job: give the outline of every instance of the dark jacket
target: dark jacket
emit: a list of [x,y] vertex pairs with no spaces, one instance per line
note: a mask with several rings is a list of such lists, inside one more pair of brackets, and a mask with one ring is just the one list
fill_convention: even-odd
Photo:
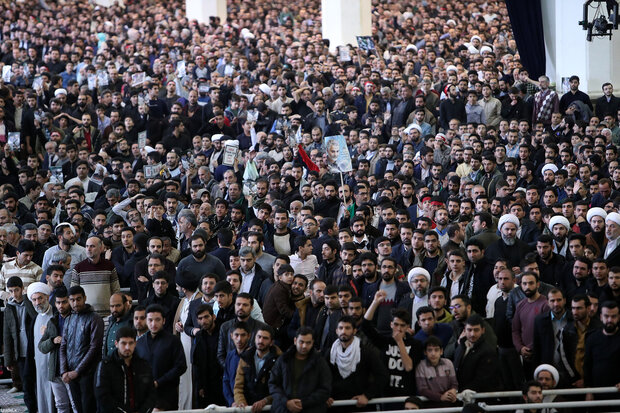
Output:
[[[152,304],[158,304],[162,306],[166,312],[165,317],[165,322],[164,327],[168,332],[173,332],[173,328],[175,316],[177,311],[180,300],[177,294],[173,294],[169,289],[164,296],[160,297],[153,293],[147,297],[144,301],[144,306],[147,307]],[[173,291],[176,293],[176,290]]]
[[60,344],[53,343],[55,338],[61,335],[61,332],[59,328],[59,318],[60,316],[57,312],[48,322],[45,331],[38,344],[38,350],[45,354],[51,353],[48,362],[48,367],[47,374],[48,380],[52,381],[59,375],[59,354]]
[[499,390],[499,373],[498,368],[499,362],[496,349],[492,347],[482,338],[476,343],[465,357],[466,348],[465,343],[466,339],[464,336],[461,340],[455,351],[454,365],[456,370],[459,387],[459,392],[468,389],[478,392],[485,392]]
[[514,245],[510,246],[506,245],[504,241],[500,238],[494,243],[489,246],[486,250],[485,256],[489,262],[495,262],[500,258],[504,258],[508,261],[507,263],[509,268],[519,266],[521,260],[527,253],[532,251],[533,249],[526,243],[517,238]]
[[[4,349],[4,366],[15,366],[19,357],[20,341],[20,323],[18,319],[18,310],[12,300],[7,303],[4,315],[3,337]],[[32,304],[24,295],[23,304],[25,307],[25,323],[28,342],[27,354],[26,359],[30,359],[34,355],[33,350],[33,334],[34,322],[37,316],[37,313]]]
[[264,271],[258,263],[255,263],[255,269],[254,267],[255,274],[251,284],[249,294],[256,300],[258,300],[261,286],[263,281],[269,277],[268,273]]
[[295,311],[295,307],[291,297],[291,286],[279,281],[277,281],[270,289],[266,296],[262,307],[263,309],[263,315],[266,323],[272,327],[277,329],[289,323]]
[[133,327],[133,311],[127,311],[125,315],[122,316],[120,320],[116,320],[116,318],[111,314],[108,318],[108,324],[104,331],[102,355],[104,359],[110,354],[114,352],[115,350],[116,332],[119,328],[127,326],[129,327]]
[[332,379],[330,369],[325,359],[315,350],[311,350],[308,356],[295,394],[293,394],[293,365],[297,349],[293,346],[278,359],[271,371],[271,376],[269,380],[269,390],[273,398],[271,411],[275,413],[289,413],[285,403],[290,399],[300,399],[304,413],[312,413],[327,412],[326,402],[331,393],[332,385]]
[[271,371],[282,351],[276,346],[272,346],[269,352],[265,357],[265,362],[258,373],[255,368],[254,357],[257,350],[253,345],[241,354],[236,374],[234,389],[234,400],[236,404],[242,404],[251,406],[254,403],[263,399],[267,398],[268,403],[271,403],[272,399],[269,392],[268,382]]
[[65,321],[62,335],[63,337],[60,348],[60,375],[72,371],[76,371],[79,376],[87,375],[93,372],[101,358],[103,341],[104,323],[102,319],[93,309],[88,303],[81,313],[72,313]]
[[225,402],[222,389],[222,379],[223,371],[217,358],[218,334],[218,330],[215,328],[211,335],[205,329],[198,332],[192,342],[192,359],[193,378],[196,389],[205,391],[205,400],[207,405],[212,404],[223,405]]
[[[224,368],[226,356],[228,352],[235,349],[233,341],[230,337],[230,333],[232,332],[234,325],[237,321],[236,316],[234,319],[227,321],[221,325],[220,330],[218,343],[217,356],[221,366]],[[259,328],[265,327],[267,325],[251,317],[250,316],[246,322],[251,332],[249,343],[253,343],[255,335]]]
[[536,316],[534,323],[534,336],[533,361],[535,365],[546,364],[550,364],[555,366],[560,374],[560,383],[564,386],[570,384],[579,379],[579,375],[575,368],[574,364],[578,338],[576,330],[571,333],[567,333],[567,326],[574,323],[570,312],[565,313],[567,323],[565,327],[558,332],[560,345],[560,366],[554,362],[554,355],[556,351],[555,339],[551,316],[551,312],[547,311]]
[[329,363],[332,375],[332,391],[330,396],[335,399],[350,399],[359,394],[363,394],[369,399],[382,396],[389,379],[388,372],[380,357],[379,351],[372,345],[368,343],[360,342],[361,352],[360,360],[354,372],[346,378],[342,377],[336,364]]
[[[150,365],[144,360],[134,355],[131,360],[130,370],[119,356],[118,351],[113,351],[110,356],[99,363],[95,378],[95,393],[99,413],[139,412],[144,413],[151,412],[155,406],[156,394]],[[127,374],[131,374],[133,386],[134,410],[131,410]]]
[[184,352],[179,337],[163,330],[154,337],[148,332],[139,338],[137,344],[136,349],[134,354],[148,362],[152,369],[153,379],[158,383],[156,395],[155,407],[162,409],[172,410],[178,406],[178,388],[181,375],[186,371],[187,367]]
[[[336,332],[337,325],[339,320],[343,315],[342,310],[338,309],[328,314],[328,307],[323,306],[317,316],[314,328],[314,345],[317,350],[320,350],[323,355],[328,355],[334,341],[338,339]],[[327,322],[329,322],[329,327],[325,335],[323,333]]]

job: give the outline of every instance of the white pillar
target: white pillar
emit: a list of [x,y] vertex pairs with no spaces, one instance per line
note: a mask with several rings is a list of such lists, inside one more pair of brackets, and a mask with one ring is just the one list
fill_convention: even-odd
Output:
[[321,4],[322,10],[322,38],[330,40],[330,50],[333,51],[339,46],[349,44],[357,47],[356,36],[370,36],[372,24],[371,17],[371,0],[322,0]]
[[216,16],[220,18],[220,23],[224,23],[227,18],[227,4],[226,0],[186,0],[186,15],[189,20],[196,20],[200,23],[209,24],[209,17]]
[[[580,89],[594,97],[602,96],[602,83],[609,82],[620,88],[620,30],[614,31],[611,42],[608,37],[594,37],[590,43],[586,39],[587,32],[577,23],[583,19],[583,0],[543,0],[541,4],[542,10],[546,51],[546,72],[552,82],[556,84],[556,90],[562,93],[562,78],[567,78],[574,74],[580,77]],[[591,11],[588,17],[591,22],[593,13]]]

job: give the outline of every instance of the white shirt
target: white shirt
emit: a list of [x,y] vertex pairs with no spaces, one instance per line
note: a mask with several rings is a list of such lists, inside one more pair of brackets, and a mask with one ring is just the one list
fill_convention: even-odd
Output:
[[308,282],[311,282],[315,277],[316,270],[319,266],[318,261],[315,255],[309,255],[303,260],[296,254],[292,254],[294,255],[289,256],[290,260],[290,264],[293,268],[295,270],[295,274],[303,274],[308,278]]
[[242,283],[240,288],[240,292],[247,293],[251,292],[250,291],[254,276],[255,276],[255,265],[249,273],[245,273],[241,270],[242,279]]

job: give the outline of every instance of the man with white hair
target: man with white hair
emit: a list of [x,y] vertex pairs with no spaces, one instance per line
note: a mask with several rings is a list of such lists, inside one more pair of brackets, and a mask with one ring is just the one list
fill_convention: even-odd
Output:
[[486,251],[486,256],[489,262],[494,262],[501,258],[505,258],[509,268],[519,267],[520,259],[533,249],[526,243],[517,238],[517,232],[520,226],[520,222],[517,216],[510,214],[506,214],[499,219],[498,228],[500,232],[501,238],[496,241],[489,246]]
[[552,234],[554,239],[553,244],[553,252],[565,258],[567,257],[568,249],[568,244],[567,240],[570,229],[570,223],[567,218],[561,215],[556,215],[550,219],[548,227]]
[[599,256],[601,251],[605,251],[608,242],[605,236],[605,221],[607,217],[606,211],[602,208],[598,207],[588,209],[586,219],[592,230],[591,232],[586,235],[586,244],[595,248],[595,255]]
[[608,267],[611,268],[620,265],[620,248],[617,247],[620,245],[620,214],[616,212],[610,212],[605,219],[605,234],[608,241],[603,257],[607,260]]
[[45,331],[48,322],[53,316],[53,309],[49,302],[49,297],[52,291],[48,285],[41,282],[34,282],[28,287],[27,294],[28,298],[32,303],[37,313],[38,313],[34,323],[33,337],[34,343],[34,357],[36,369],[38,373],[36,376],[37,402],[39,413],[53,413],[53,401],[51,385],[47,373],[50,353],[46,354],[40,351],[38,345]]

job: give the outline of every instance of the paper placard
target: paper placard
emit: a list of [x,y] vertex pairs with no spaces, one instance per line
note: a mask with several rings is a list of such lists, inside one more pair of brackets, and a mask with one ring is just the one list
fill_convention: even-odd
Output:
[[43,83],[43,79],[41,77],[37,77],[33,80],[32,84],[32,88],[35,90],[39,89],[42,87]]
[[96,89],[97,85],[97,76],[93,74],[91,75],[89,75],[87,79],[88,79],[88,87],[91,91],[92,90]]
[[162,168],[162,165],[163,164],[159,163],[155,165],[145,165],[143,168],[145,176],[148,179],[158,177]]
[[12,70],[10,65],[4,65],[2,69],[2,78],[4,82],[9,83],[10,83],[12,74]]
[[140,72],[138,73],[132,74],[131,78],[132,80],[132,87],[137,87],[143,84],[145,80],[145,72]]
[[375,50],[375,45],[373,40],[371,36],[356,36],[359,48],[363,50],[370,51]]
[[233,166],[238,152],[238,147],[230,145],[226,145],[224,149],[223,161],[222,164],[225,165],[229,166]]
[[138,133],[138,141],[139,149],[141,150],[146,146],[147,132],[145,131],[143,131]]
[[20,136],[20,132],[9,132],[8,135],[8,144],[10,149],[14,151],[19,151],[21,147],[20,144],[21,143]]
[[339,49],[339,56],[341,61],[346,62],[351,61],[350,51],[348,46],[341,46]]
[[103,72],[99,72],[97,77],[98,79],[98,86],[103,87],[103,86],[107,86],[109,83],[109,79],[107,73]]
[[342,172],[349,172],[353,170],[349,151],[348,150],[345,138],[342,134],[334,136],[325,137],[325,148],[328,160],[327,160],[329,171],[333,173]]
[[60,166],[52,166],[49,168],[51,174],[50,178],[50,182],[55,183],[63,183],[63,176],[62,167]]
[[186,76],[186,68],[185,61],[179,61],[177,64],[177,76],[180,78],[182,78]]

